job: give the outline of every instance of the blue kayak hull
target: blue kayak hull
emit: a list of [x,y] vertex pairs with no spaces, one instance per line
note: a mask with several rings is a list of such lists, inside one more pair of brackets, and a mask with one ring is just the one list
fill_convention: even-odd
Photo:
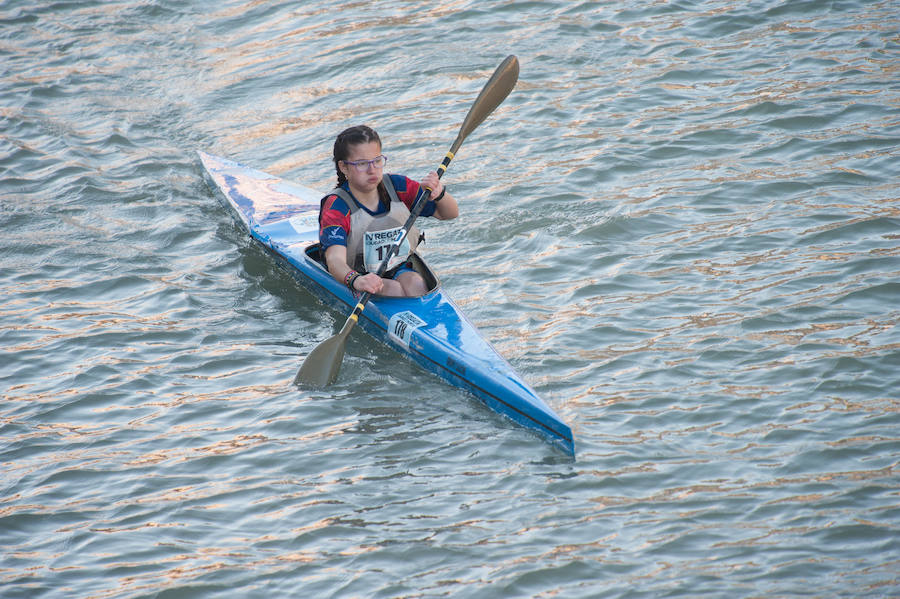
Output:
[[[536,432],[567,453],[574,455],[574,443],[571,429],[530,387],[484,338],[441,288],[426,265],[417,257],[418,265],[433,278],[434,289],[421,298],[390,298],[378,296],[369,301],[359,319],[359,325],[372,337],[411,359],[425,369],[480,399],[493,410]],[[318,259],[318,215],[320,194],[311,189],[245,166],[230,160],[199,152],[210,186],[220,192],[222,200],[255,239],[302,285],[328,306],[348,316],[357,302],[347,287],[334,280]]]

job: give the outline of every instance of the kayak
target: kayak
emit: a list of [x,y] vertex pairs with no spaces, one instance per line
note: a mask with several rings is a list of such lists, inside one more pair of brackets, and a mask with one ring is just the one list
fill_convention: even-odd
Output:
[[[526,427],[569,454],[574,455],[574,442],[571,429],[535,392],[483,336],[441,288],[439,280],[419,255],[413,253],[413,266],[424,278],[429,290],[424,296],[399,298],[374,296],[359,317],[360,326],[373,337],[451,384],[472,394],[493,410]],[[325,304],[347,316],[358,302],[347,287],[334,279],[326,269],[319,244],[319,203],[323,194],[312,189],[243,165],[228,159],[198,151],[210,188],[218,191],[235,218],[297,281]]]

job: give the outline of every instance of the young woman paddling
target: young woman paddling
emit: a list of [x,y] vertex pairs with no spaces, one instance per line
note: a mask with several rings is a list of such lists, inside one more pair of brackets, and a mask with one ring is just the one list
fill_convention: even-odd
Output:
[[428,173],[420,183],[401,175],[382,173],[386,162],[379,135],[372,128],[362,125],[349,128],[340,133],[335,141],[333,154],[338,180],[338,186],[322,200],[320,211],[320,240],[328,270],[335,279],[344,283],[353,291],[392,296],[422,296],[427,290],[423,278],[410,267],[409,258],[419,241],[419,231],[413,227],[382,278],[376,274],[384,252],[390,248],[398,230],[402,228],[421,189],[427,187],[432,190],[431,197],[419,216],[432,216],[441,220],[452,219],[459,215],[457,202],[446,190],[435,172]]

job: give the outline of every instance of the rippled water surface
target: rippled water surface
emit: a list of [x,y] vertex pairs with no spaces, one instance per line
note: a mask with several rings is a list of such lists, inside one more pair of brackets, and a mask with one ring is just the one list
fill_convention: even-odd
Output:
[[[0,4],[0,99],[0,597],[770,597],[900,596],[900,196],[900,11],[893,1],[550,2],[546,1],[207,2],[7,2]],[[290,384],[301,360],[346,317],[326,310],[238,229],[204,182],[195,150],[207,150],[327,191],[333,181],[330,147],[338,130],[364,121],[380,130],[392,169],[418,178],[438,165],[484,80],[507,54],[517,54],[522,69],[516,91],[466,142],[444,179],[462,204],[458,220],[429,224],[428,257],[450,295],[576,433],[575,460],[355,331],[338,384],[306,392]]]

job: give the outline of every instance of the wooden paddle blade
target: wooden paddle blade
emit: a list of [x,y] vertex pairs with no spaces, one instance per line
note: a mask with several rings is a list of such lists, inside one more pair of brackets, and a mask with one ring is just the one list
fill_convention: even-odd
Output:
[[503,101],[509,94],[515,86],[519,75],[519,64],[516,55],[510,55],[500,64],[483,88],[470,109],[461,127],[457,137],[451,149],[454,154],[467,136],[485,120]]
[[319,344],[306,358],[294,380],[295,385],[314,387],[324,387],[330,385],[336,380],[339,373],[345,351],[346,337],[343,331]]

